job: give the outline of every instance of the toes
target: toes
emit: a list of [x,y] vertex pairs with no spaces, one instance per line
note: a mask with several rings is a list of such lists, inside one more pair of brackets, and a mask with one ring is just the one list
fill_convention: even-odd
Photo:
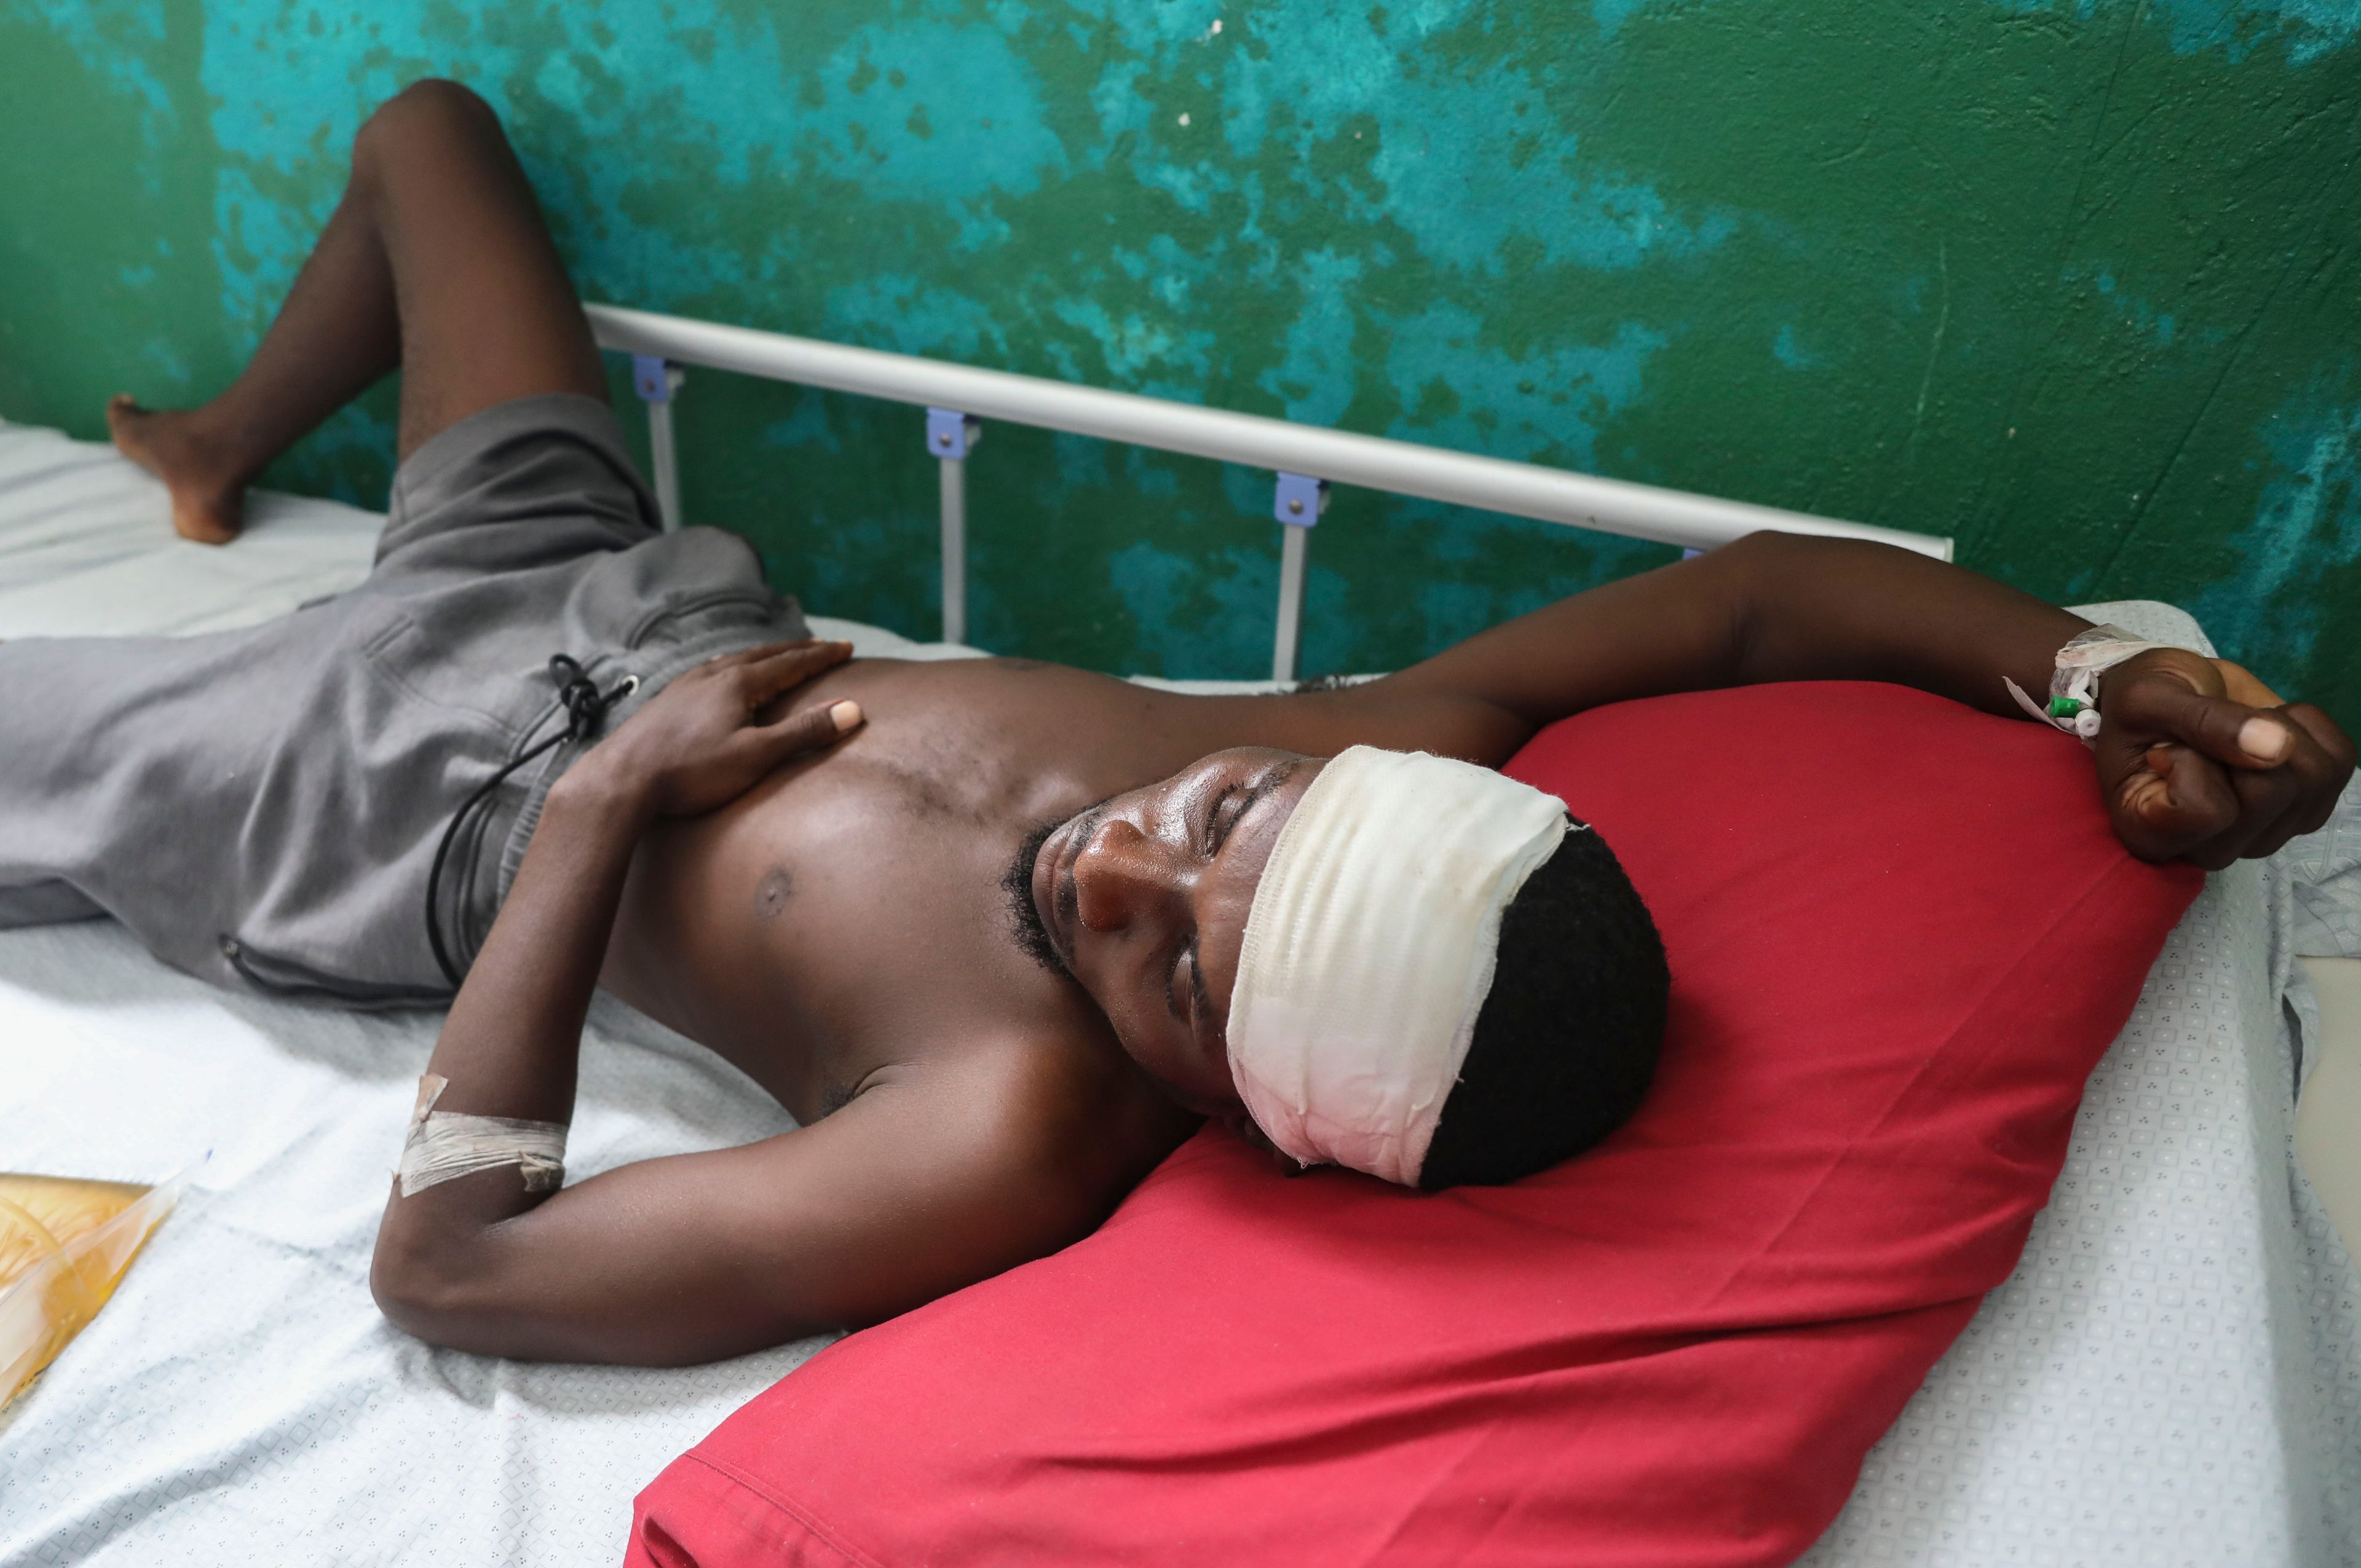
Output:
[[225,478],[217,455],[192,424],[187,411],[143,409],[130,394],[118,394],[108,401],[107,415],[115,444],[131,462],[164,481],[171,499],[171,524],[177,535],[194,542],[220,546],[236,539],[241,532],[244,483]]
[[176,510],[173,520],[175,531],[183,538],[196,543],[212,545],[222,545],[232,542],[237,537],[238,528],[217,518],[201,513],[183,512]]

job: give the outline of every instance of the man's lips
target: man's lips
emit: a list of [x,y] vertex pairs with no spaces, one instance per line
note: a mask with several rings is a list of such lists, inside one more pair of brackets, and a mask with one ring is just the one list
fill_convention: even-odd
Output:
[[1038,853],[1033,894],[1038,913],[1054,948],[1071,970],[1073,953],[1072,939],[1064,914],[1069,901],[1061,894],[1071,883],[1071,863],[1082,836],[1076,832],[1076,820],[1071,818],[1052,833]]

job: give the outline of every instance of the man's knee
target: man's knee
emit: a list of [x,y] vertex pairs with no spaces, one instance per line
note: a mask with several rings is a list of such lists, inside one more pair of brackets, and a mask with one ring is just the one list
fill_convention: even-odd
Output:
[[426,79],[412,83],[379,106],[362,126],[355,137],[353,159],[356,171],[382,158],[398,157],[402,148],[501,141],[505,137],[496,112],[474,90],[447,79]]

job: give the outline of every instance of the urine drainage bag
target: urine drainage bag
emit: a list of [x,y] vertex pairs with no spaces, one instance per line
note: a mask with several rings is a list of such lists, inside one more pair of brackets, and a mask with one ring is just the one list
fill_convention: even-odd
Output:
[[137,1250],[175,1203],[189,1177],[187,1171],[152,1189],[132,1184],[0,1173],[0,1408],[11,1401],[96,1314],[111,1297]]

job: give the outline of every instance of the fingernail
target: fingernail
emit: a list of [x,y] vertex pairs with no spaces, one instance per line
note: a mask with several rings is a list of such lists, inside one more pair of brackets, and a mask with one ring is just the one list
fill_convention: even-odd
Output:
[[2276,721],[2254,717],[2244,722],[2239,732],[2239,742],[2242,750],[2249,756],[2263,761],[2277,761],[2288,751],[2290,738],[2285,727]]
[[848,731],[859,725],[862,719],[862,709],[857,702],[848,699],[839,701],[830,707],[829,713],[833,723],[840,732]]

